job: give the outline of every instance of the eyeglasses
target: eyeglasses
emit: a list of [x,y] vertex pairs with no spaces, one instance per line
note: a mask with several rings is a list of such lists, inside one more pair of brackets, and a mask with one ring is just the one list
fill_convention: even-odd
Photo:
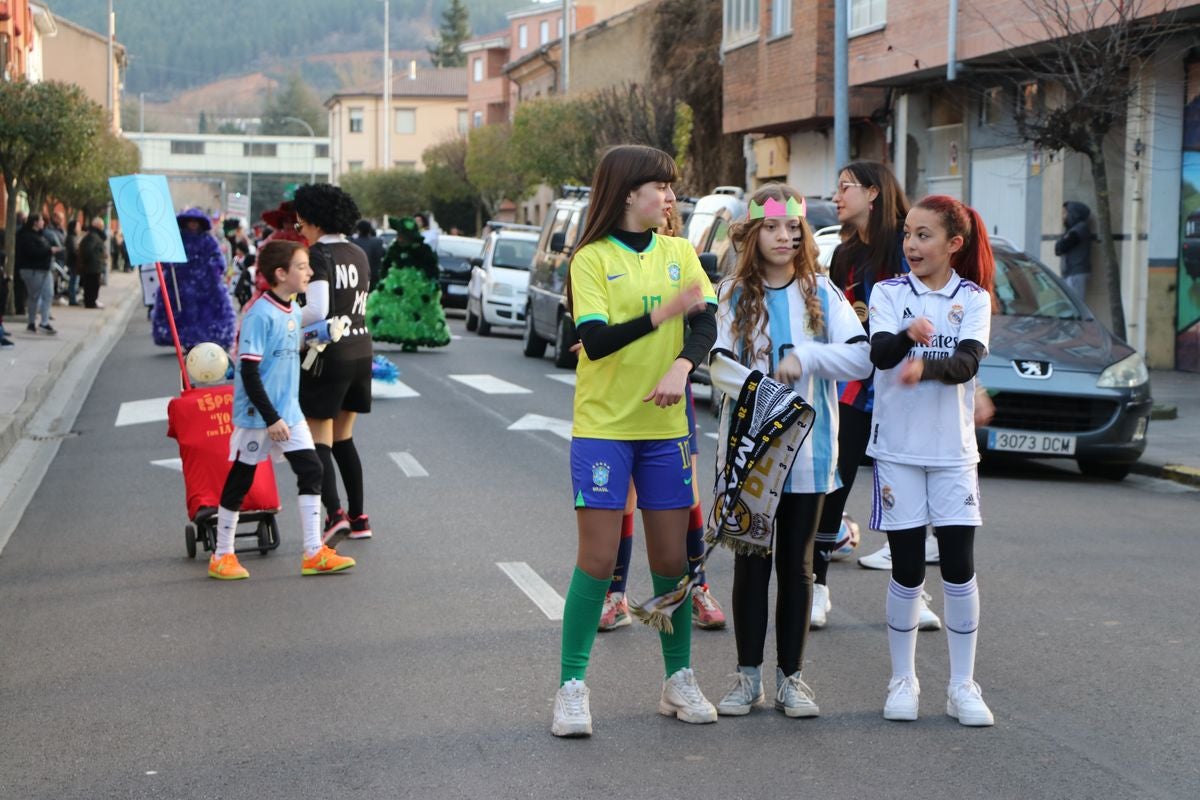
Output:
[[853,187],[863,188],[864,184],[842,181],[837,184],[836,194],[844,194],[848,188]]
[[300,233],[305,223],[297,221],[293,224],[294,232]]

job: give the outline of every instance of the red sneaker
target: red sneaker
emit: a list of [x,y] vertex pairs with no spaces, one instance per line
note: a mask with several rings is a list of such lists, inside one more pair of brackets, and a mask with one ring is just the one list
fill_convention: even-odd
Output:
[[695,587],[692,592],[692,612],[693,622],[702,629],[711,630],[722,629],[726,627],[726,618],[718,603],[708,590],[707,584]]
[[347,533],[351,530],[351,525],[348,517],[345,511],[339,508],[326,518],[322,540],[322,544],[327,544],[335,543]]
[[369,521],[368,515],[363,514],[357,517],[353,517],[349,519],[350,528],[346,538],[353,539],[368,539],[373,536]]

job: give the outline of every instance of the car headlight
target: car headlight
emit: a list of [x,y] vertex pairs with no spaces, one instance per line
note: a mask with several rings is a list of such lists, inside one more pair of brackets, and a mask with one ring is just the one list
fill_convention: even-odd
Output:
[[1097,381],[1097,386],[1101,388],[1131,388],[1139,386],[1145,383],[1149,380],[1148,370],[1142,357],[1137,352],[1105,368]]
[[512,285],[505,283],[494,283],[491,287],[491,294],[498,297],[505,296],[513,296],[513,289]]

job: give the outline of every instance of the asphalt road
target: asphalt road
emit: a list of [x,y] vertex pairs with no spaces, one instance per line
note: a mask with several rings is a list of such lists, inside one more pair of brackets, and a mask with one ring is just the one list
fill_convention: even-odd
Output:
[[[253,578],[229,584],[206,580],[203,560],[184,557],[184,491],[180,472],[151,462],[179,456],[161,421],[115,426],[122,403],[170,396],[179,389],[172,354],[151,346],[147,321],[137,318],[112,352],[0,563],[0,798],[616,798],[928,797],[933,798],[1200,797],[1200,688],[1195,621],[1199,493],[1142,477],[1115,484],[1084,479],[1069,465],[1043,465],[984,470],[984,527],[976,540],[983,609],[977,676],[997,719],[992,729],[965,729],[943,714],[947,659],[943,633],[921,633],[922,718],[913,724],[885,722],[881,715],[889,667],[882,611],[888,575],[843,562],[831,568],[831,625],[810,637],[804,673],[823,711],[820,719],[792,721],[769,709],[709,726],[688,726],[655,713],[662,672],[656,635],[640,626],[598,636],[589,677],[596,734],[589,740],[557,740],[548,731],[557,676],[559,628],[496,564],[523,561],[560,595],[566,591],[576,550],[566,440],[551,430],[509,430],[529,414],[569,421],[572,390],[549,360],[524,359],[517,336],[476,337],[455,317],[451,347],[414,354],[389,353],[416,396],[379,401],[357,430],[375,539],[340,546],[360,563],[345,575],[301,579],[293,479],[280,469],[282,546],[270,555],[242,557]],[[732,630],[694,633],[694,665],[709,699],[718,700],[736,663]],[[713,561],[709,583],[728,610],[732,558],[722,552]],[[451,375],[491,375],[528,391],[490,395]],[[639,544],[630,591],[636,599],[649,595],[649,573]],[[865,479],[851,500],[851,513],[865,521],[870,500]],[[702,464],[712,464],[713,442],[702,436]],[[940,579],[930,574],[935,610],[941,608]],[[873,551],[883,538],[867,532],[862,550]],[[701,427],[714,427],[701,401]]]

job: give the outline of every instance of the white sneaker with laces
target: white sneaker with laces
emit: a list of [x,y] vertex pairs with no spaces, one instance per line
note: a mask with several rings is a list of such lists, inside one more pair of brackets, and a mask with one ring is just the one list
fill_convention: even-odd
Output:
[[982,698],[980,686],[972,680],[955,685],[949,686],[947,692],[946,714],[958,720],[963,726],[982,727],[994,725],[994,716]]
[[777,667],[777,691],[774,705],[776,710],[783,711],[788,718],[811,718],[819,716],[819,708],[815,701],[815,695],[811,688],[803,682],[799,671],[789,676],[784,676],[782,670]]
[[827,585],[821,584],[814,584],[810,622],[810,629],[822,629],[827,623],[827,615],[831,608],[830,592]]
[[659,713],[665,716],[673,716],[684,722],[696,724],[712,723],[717,721],[717,711],[701,692],[691,668],[682,668],[665,680],[659,704]]
[[892,558],[889,544],[886,541],[882,548],[873,553],[858,558],[858,562],[860,566],[867,569],[884,570],[891,570],[892,566]]
[[762,704],[765,698],[762,687],[761,670],[757,667],[739,667],[733,676],[735,683],[717,705],[717,710],[720,715],[733,716],[747,715],[753,706]]
[[592,732],[592,723],[589,704],[589,691],[584,682],[573,679],[560,686],[555,698],[552,734],[561,737],[573,737],[590,736]]
[[919,601],[919,613],[918,630],[925,631],[933,631],[940,630],[942,626],[941,622],[937,614],[930,609],[928,604],[932,599],[931,595],[926,592],[922,592]]
[[884,719],[899,721],[914,721],[918,719],[920,686],[919,681],[914,677],[906,676],[890,680],[888,688],[888,694],[883,713]]

